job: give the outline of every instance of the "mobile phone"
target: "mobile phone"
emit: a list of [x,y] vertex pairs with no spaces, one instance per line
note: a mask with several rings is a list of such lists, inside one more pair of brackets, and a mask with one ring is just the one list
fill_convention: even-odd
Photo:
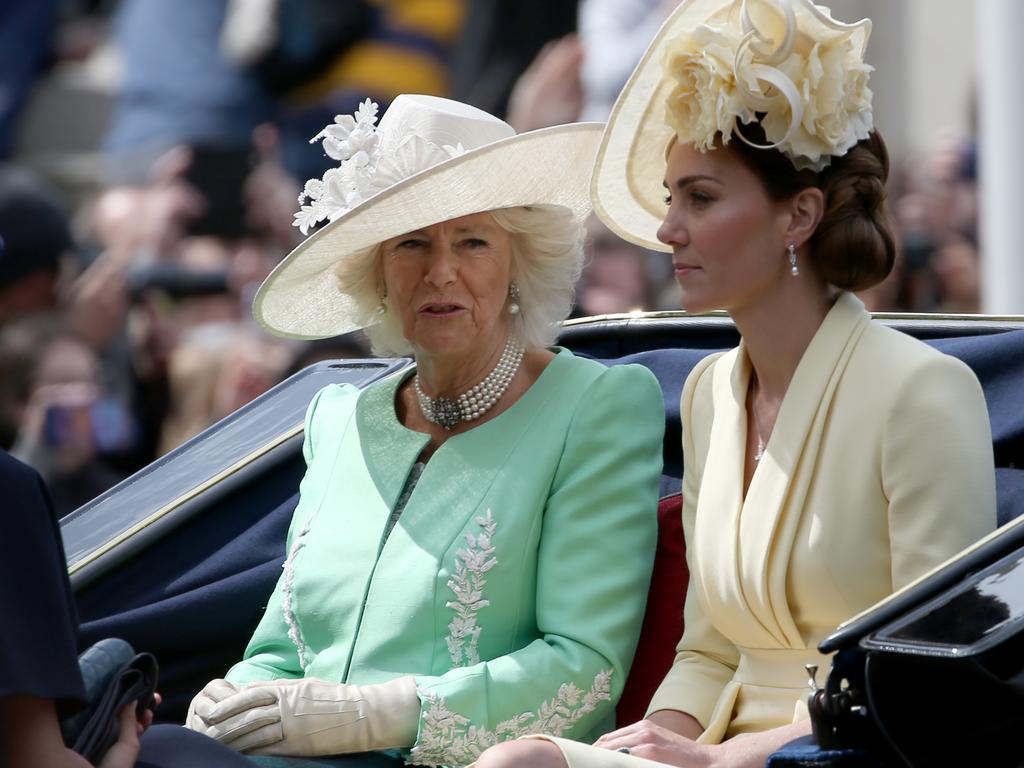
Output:
[[57,448],[73,443],[81,445],[90,441],[98,454],[116,454],[128,450],[136,440],[137,432],[134,421],[125,407],[116,398],[104,397],[88,403],[70,405],[58,404],[51,405],[44,414],[43,438],[46,445]]
[[92,404],[89,410],[91,434],[98,454],[116,454],[124,452],[133,446],[137,437],[135,423],[130,413],[119,399],[108,397],[98,399]]
[[53,448],[59,448],[72,443],[81,444],[91,431],[87,404],[52,404],[47,409],[44,415],[43,430],[43,438],[46,445]]
[[189,230],[191,234],[217,236],[235,240],[248,233],[243,192],[244,185],[254,165],[253,152],[248,148],[212,146],[191,146],[192,159],[185,173],[185,180],[201,194],[206,202],[203,214],[191,223]]

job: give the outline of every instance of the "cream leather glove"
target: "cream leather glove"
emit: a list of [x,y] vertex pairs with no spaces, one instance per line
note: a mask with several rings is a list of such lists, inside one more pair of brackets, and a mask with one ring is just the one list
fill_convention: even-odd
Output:
[[253,683],[207,708],[207,703],[224,690],[218,687],[203,701],[195,705],[189,726],[241,752],[265,755],[310,756],[350,753],[411,746],[416,739],[420,709],[414,678],[406,676],[382,684],[357,686],[312,679],[266,681]]
[[193,699],[190,704],[185,721],[185,727],[197,731],[204,732],[206,728],[205,723],[200,716],[207,714],[221,701],[239,692],[238,686],[223,679],[213,679]]

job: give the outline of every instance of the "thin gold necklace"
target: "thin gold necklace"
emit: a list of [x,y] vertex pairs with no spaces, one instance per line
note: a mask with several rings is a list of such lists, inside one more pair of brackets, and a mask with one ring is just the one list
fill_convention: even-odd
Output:
[[750,398],[750,409],[755,431],[757,438],[757,448],[753,458],[755,462],[759,462],[763,457],[766,445],[762,435],[762,430],[756,407],[756,395],[755,388],[759,389],[759,382],[756,376],[756,373],[752,373],[751,379]]

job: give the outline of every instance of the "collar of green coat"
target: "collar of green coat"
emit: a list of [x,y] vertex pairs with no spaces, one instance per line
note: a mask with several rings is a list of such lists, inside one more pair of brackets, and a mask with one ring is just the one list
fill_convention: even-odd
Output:
[[[356,418],[364,460],[383,499],[392,510],[404,487],[411,468],[429,442],[429,435],[409,429],[398,420],[395,407],[396,395],[400,386],[416,371],[412,368],[363,390],[356,407]],[[468,458],[472,467],[501,466],[500,455],[507,455],[530,425],[539,408],[563,379],[574,355],[567,349],[555,347],[556,354],[535,382],[513,405],[497,416],[466,432],[452,436],[435,452],[421,478],[420,485],[438,472],[428,471],[441,469],[451,461],[464,466]]]

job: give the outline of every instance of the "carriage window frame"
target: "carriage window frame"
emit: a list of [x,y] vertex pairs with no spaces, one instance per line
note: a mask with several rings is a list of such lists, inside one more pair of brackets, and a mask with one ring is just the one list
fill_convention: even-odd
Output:
[[[1000,644],[1007,637],[1017,634],[1024,625],[1024,546],[983,569],[863,639],[860,646],[868,650],[957,658],[974,656]],[[1006,613],[1000,617],[994,615],[1001,611]]]
[[60,525],[69,571],[71,575],[194,497],[302,432],[305,412],[314,394],[328,384],[350,384],[360,388],[399,372],[411,364],[411,360],[400,358],[325,361],[305,368],[112,488],[60,520]]

